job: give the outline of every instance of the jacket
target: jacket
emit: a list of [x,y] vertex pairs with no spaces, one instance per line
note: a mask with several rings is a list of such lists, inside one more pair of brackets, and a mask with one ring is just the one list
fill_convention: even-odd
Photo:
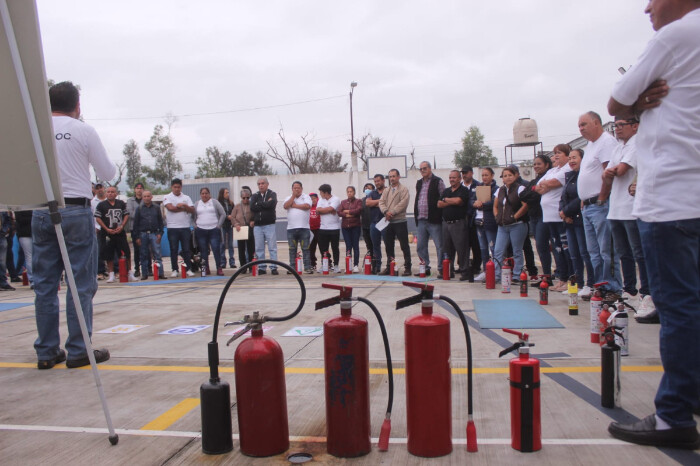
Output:
[[142,202],[139,207],[135,210],[133,224],[132,234],[137,238],[141,232],[150,231],[155,234],[163,235],[163,219],[160,207],[154,203],[149,206],[147,206]]
[[226,229],[230,229],[232,225],[231,221],[227,217],[232,214],[233,208],[234,207],[233,203],[229,200],[224,199],[224,203],[218,202],[221,204],[223,208],[225,213],[225,217],[226,217],[222,226]]
[[[352,202],[347,199],[342,200],[339,207],[338,216],[342,218],[341,224],[341,228],[350,228],[360,226],[362,226],[362,222],[360,216],[362,208],[362,201],[355,197]],[[345,210],[349,210],[352,217],[346,217],[342,212]]]
[[255,226],[263,226],[277,223],[276,222],[276,211],[277,197],[276,193],[269,189],[263,194],[259,192],[252,195],[250,201],[250,207],[253,214],[253,221],[255,222]]
[[500,226],[510,225],[519,222],[523,222],[527,223],[529,220],[527,213],[521,217],[517,219],[514,216],[520,209],[524,203],[520,198],[518,191],[521,184],[516,181],[509,188],[505,185],[499,189],[496,201],[498,206],[498,214],[496,218],[496,223]]
[[250,226],[250,222],[252,219],[252,213],[249,205],[247,205],[241,202],[241,203],[235,205],[232,211],[232,222],[234,227],[245,226]]
[[399,183],[396,188],[389,186],[385,188],[379,202],[379,206],[381,213],[385,215],[388,211],[394,215],[391,221],[393,223],[406,222],[406,212],[410,197],[409,189]]
[[[428,210],[428,222],[434,224],[442,224],[442,212],[437,206],[437,202],[442,193],[440,192],[439,185],[442,179],[432,174],[428,186],[427,200]],[[417,221],[418,217],[419,208],[418,206],[420,194],[423,186],[423,180],[422,178],[417,181],[416,188],[416,196],[414,202],[414,216]]]
[[126,206],[127,212],[129,215],[124,231],[128,232],[132,231],[133,227],[134,216],[137,209],[142,204],[143,200],[138,200],[134,197],[127,198]]
[[543,175],[542,174],[529,182],[527,182],[520,177],[519,180],[526,189],[520,195],[520,199],[524,202],[528,204],[528,215],[532,218],[542,218],[542,211],[540,203],[541,195],[535,191],[538,182],[539,182]]
[[573,170],[565,174],[565,184],[559,204],[559,212],[563,211],[565,216],[573,219],[574,224],[579,225],[583,224],[583,219],[581,215],[581,201],[578,196],[577,183],[579,172]]

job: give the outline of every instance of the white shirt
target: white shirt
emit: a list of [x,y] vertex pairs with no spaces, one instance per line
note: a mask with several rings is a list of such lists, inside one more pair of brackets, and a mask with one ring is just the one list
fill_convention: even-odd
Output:
[[[310,209],[305,210],[294,208],[289,208],[287,211],[287,229],[297,229],[302,228],[309,229]],[[302,193],[299,197],[294,200],[294,204],[298,205],[307,204],[311,207],[312,203],[311,197],[304,193]],[[285,204],[292,196],[290,194],[284,201]]]
[[[184,211],[178,212],[173,212],[169,210],[166,210],[166,224],[167,228],[189,228],[191,224],[190,214]],[[167,206],[169,204],[175,206],[182,203],[186,203],[189,207],[194,205],[190,197],[181,193],[181,196],[175,196],[172,192],[164,196],[163,205]]]
[[335,211],[334,213],[320,214],[321,222],[320,230],[339,230],[341,227],[341,218],[338,216],[337,211],[340,206],[340,202],[339,198],[335,196],[331,196],[331,198],[327,200],[320,197],[317,204],[317,209],[328,207],[334,207]]
[[608,168],[613,168],[621,163],[625,163],[631,167],[623,176],[614,177],[609,200],[609,208],[608,219],[615,220],[636,220],[632,213],[634,201],[634,197],[630,195],[628,189],[629,185],[633,183],[636,176],[636,135],[634,135],[624,144],[618,144],[609,163]]
[[[623,105],[632,105],[643,91],[654,81],[660,78],[666,80],[670,90],[668,95],[661,100],[661,106],[642,112],[637,138],[637,161],[638,178],[633,212],[634,216],[648,222],[658,222],[700,218],[700,152],[700,49],[698,42],[700,27],[700,10],[696,9],[657,31],[636,63],[613,88],[612,97]],[[683,196],[679,200],[679,189]]]
[[[197,204],[196,209],[197,216],[196,221],[196,226],[201,229],[210,230],[216,228],[218,225],[218,219],[216,209],[213,201],[211,198],[206,203],[200,200]],[[168,213],[172,215],[172,212]]]
[[[101,200],[96,196],[92,198],[91,203],[91,210],[94,217],[94,215],[97,205],[103,200]],[[97,220],[94,221],[96,230],[101,230],[101,227],[97,221]]]
[[89,167],[92,165],[98,178],[104,180],[111,180],[116,174],[116,167],[108,157],[105,149],[94,128],[79,120],[68,116],[52,116],[55,138],[56,156],[60,174],[63,196],[69,198],[79,197],[92,198],[92,185]]
[[540,204],[543,212],[543,222],[563,222],[559,215],[559,204],[565,183],[565,175],[571,170],[570,165],[566,164],[561,167],[554,166],[548,170],[538,183],[538,185],[545,181],[554,179],[560,182],[561,186],[557,188],[552,189],[541,196]]
[[605,130],[602,135],[594,142],[589,141],[584,150],[584,156],[581,162],[577,184],[579,198],[583,201],[599,194],[602,186],[602,175],[604,168],[602,164],[609,161],[615,148],[618,143],[616,139]]

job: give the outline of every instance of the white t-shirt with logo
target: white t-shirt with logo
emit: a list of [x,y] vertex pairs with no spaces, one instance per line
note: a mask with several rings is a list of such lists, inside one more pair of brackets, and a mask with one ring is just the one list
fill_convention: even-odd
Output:
[[554,179],[560,182],[561,186],[550,190],[541,196],[540,204],[543,212],[543,222],[564,222],[559,215],[559,204],[565,183],[565,175],[571,170],[570,165],[566,164],[561,167],[554,166],[548,170],[538,183],[538,185],[545,181]]
[[579,197],[582,201],[592,198],[600,193],[602,185],[602,176],[604,169],[602,164],[609,161],[615,148],[618,144],[617,140],[605,130],[602,135],[594,142],[588,142],[584,149],[584,156],[581,162],[577,185]]
[[630,167],[624,175],[615,177],[613,182],[609,200],[609,208],[608,219],[615,220],[636,220],[632,214],[634,201],[634,197],[630,195],[628,190],[629,185],[633,183],[636,175],[636,135],[630,138],[626,144],[619,144],[616,149],[609,163],[608,168],[612,168],[622,163],[629,165]]
[[211,198],[206,203],[200,200],[196,206],[196,211],[197,215],[196,222],[196,226],[201,229],[208,230],[215,229],[218,225],[218,219],[216,209],[213,201]]
[[321,222],[320,230],[339,230],[341,227],[341,218],[338,216],[337,211],[340,206],[340,202],[339,198],[335,196],[331,196],[331,198],[327,200],[322,198],[319,199],[317,205],[317,209],[329,207],[333,207],[335,211],[334,213],[320,214]]
[[[167,209],[166,214],[166,226],[169,228],[189,228],[191,224],[191,215],[187,212],[183,211],[177,212],[173,212]],[[172,192],[164,196],[163,203],[166,207],[169,203],[175,206],[182,203],[186,203],[189,207],[194,205],[190,197],[182,193],[178,196],[175,196]]]
[[[287,229],[298,229],[302,228],[309,229],[310,209],[305,210],[294,208],[289,208],[287,211]],[[307,204],[311,207],[312,205],[312,201],[309,195],[303,193],[297,198],[295,198],[294,203],[298,205]],[[293,196],[289,195],[284,201],[284,204]]]

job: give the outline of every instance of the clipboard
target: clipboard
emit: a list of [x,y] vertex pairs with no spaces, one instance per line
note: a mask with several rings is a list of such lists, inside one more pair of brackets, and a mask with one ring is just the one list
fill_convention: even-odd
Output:
[[477,186],[476,189],[476,194],[477,200],[483,202],[481,203],[486,203],[490,201],[491,201],[491,186]]
[[249,236],[249,226],[241,226],[239,231],[238,232],[234,226],[233,231],[233,239],[239,241],[247,241]]

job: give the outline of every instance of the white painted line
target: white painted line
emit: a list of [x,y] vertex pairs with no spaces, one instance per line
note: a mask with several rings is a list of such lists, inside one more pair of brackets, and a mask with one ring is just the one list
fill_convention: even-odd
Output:
[[[13,431],[24,431],[47,432],[108,434],[107,428],[74,427],[68,426],[13,425],[9,424],[0,424],[0,430]],[[633,444],[610,438],[600,439],[543,439],[541,444],[546,445],[579,446],[600,445],[629,445]],[[115,429],[116,433],[122,435],[168,437],[191,438],[201,438],[201,432],[175,431],[153,431],[133,429]],[[326,443],[326,437],[298,436],[290,436],[290,442]],[[480,445],[510,445],[511,439],[497,438],[489,439],[479,438],[476,442]],[[390,444],[407,444],[407,438],[390,438]],[[452,443],[456,445],[466,445],[467,441],[465,438],[455,438]],[[239,434],[233,434],[233,440],[239,440]],[[372,438],[372,443],[378,442],[378,438]]]

